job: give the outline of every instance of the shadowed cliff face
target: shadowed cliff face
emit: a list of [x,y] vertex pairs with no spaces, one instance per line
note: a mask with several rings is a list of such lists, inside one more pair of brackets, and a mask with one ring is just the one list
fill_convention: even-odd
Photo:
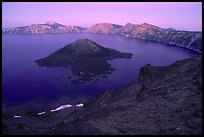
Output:
[[[3,134],[37,134],[60,135],[84,135],[101,134],[108,135],[106,134],[133,135],[151,135],[149,134],[160,135],[164,134],[167,135],[201,135],[202,133],[202,57],[198,56],[180,61],[178,61],[168,66],[159,67],[155,66],[147,65],[141,68],[138,80],[120,88],[107,91],[101,95],[98,96],[93,100],[86,102],[84,107],[79,110],[69,110],[69,112],[64,113],[65,117],[60,122],[54,122],[56,118],[60,113],[33,119],[32,120],[33,125],[29,123],[22,124],[21,120],[21,125],[9,127],[7,122],[3,123]],[[38,123],[45,123],[42,125]]]

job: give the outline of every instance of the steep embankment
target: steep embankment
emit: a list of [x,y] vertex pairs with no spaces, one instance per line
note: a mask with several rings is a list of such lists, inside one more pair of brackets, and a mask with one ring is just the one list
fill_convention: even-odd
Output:
[[108,91],[94,100],[85,104],[84,110],[70,116],[71,122],[60,124],[54,127],[50,134],[138,134],[158,134],[156,135],[165,134],[202,134],[202,57],[196,57],[176,62],[168,66],[162,67],[156,67],[148,65],[141,68],[138,81],[133,82],[128,85],[121,88]]

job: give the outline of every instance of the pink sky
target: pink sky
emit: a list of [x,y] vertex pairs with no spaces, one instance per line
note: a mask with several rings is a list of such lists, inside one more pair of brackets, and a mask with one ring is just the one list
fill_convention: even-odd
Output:
[[26,25],[44,23],[50,20],[58,22],[65,25],[76,25],[84,27],[88,27],[94,24],[102,22],[113,23],[117,24],[124,25],[129,22],[135,24],[140,24],[145,22],[165,28],[172,27],[181,30],[202,30],[202,2],[125,2],[74,2],[36,2],[2,2],[2,27],[14,27]]

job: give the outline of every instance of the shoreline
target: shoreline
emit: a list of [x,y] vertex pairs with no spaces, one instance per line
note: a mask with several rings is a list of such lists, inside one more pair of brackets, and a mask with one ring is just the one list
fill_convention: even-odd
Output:
[[66,33],[53,33],[37,34],[6,34],[2,33],[2,35],[24,35],[22,36],[29,35],[55,35],[70,34],[77,34],[82,33],[87,34],[85,33],[90,34],[106,35],[119,36],[120,36],[124,38],[129,38],[138,40],[147,41],[151,42],[164,44],[168,46],[177,47],[186,49],[190,51],[192,51],[201,55],[202,55],[202,51],[198,51],[200,50],[190,48],[177,45],[169,43],[167,43],[160,41],[156,41],[148,39],[144,39],[131,36],[129,36],[118,34],[111,34],[99,33],[83,32],[68,32]]
[[[3,134],[51,134],[98,134],[153,134],[180,134],[187,133],[187,130],[194,134],[200,134],[200,130],[199,126],[202,112],[200,112],[200,101],[202,93],[202,83],[200,83],[202,56],[198,56],[187,59],[178,61],[164,67],[160,67],[148,65],[141,67],[139,79],[119,88],[108,90],[91,100],[86,101],[82,105],[77,103],[74,107],[66,106],[69,109],[62,109],[56,112],[45,114],[42,112],[37,112],[43,115],[38,116],[28,113],[27,117],[22,117],[19,115],[15,115],[15,117],[6,117],[3,112]],[[68,102],[66,98],[52,104],[56,106],[55,110],[59,109],[58,104],[65,100]],[[126,127],[128,128],[124,132],[115,129]],[[193,113],[188,115],[188,107]],[[152,130],[147,127],[149,126],[156,126]],[[179,118],[182,117],[187,120],[187,123]],[[161,127],[161,125],[167,121],[167,125]],[[139,130],[141,126],[145,126],[143,130]],[[176,73],[174,77],[172,77],[172,73]],[[197,122],[192,126],[191,122]],[[172,125],[175,128],[172,132]],[[191,69],[195,70],[188,73]],[[191,93],[195,96],[190,97]],[[182,96],[177,96],[178,94],[182,94]],[[150,121],[150,125],[146,123]],[[83,127],[87,127],[84,131]],[[152,80],[157,81],[152,83]],[[194,128],[189,127],[189,124]],[[136,121],[139,125],[135,124]],[[160,118],[166,118],[161,120]],[[156,121],[157,125],[154,125]],[[10,132],[9,129],[13,129]],[[140,120],[143,121],[141,124]]]

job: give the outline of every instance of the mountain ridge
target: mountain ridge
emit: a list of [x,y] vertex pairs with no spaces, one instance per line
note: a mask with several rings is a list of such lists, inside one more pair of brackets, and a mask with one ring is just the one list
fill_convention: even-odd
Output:
[[50,21],[44,24],[36,24],[27,26],[19,27],[12,29],[2,29],[2,33],[5,34],[42,34],[63,33],[83,33],[81,32],[90,33],[119,35],[127,37],[142,39],[147,40],[169,44],[176,46],[182,47],[196,51],[200,53],[202,53],[202,32],[196,31],[181,31],[170,28],[165,29],[151,24],[146,23],[138,24],[127,23],[125,26],[115,24],[107,23],[98,23],[87,28],[83,28],[79,26],[67,26],[57,23],[53,21]]

